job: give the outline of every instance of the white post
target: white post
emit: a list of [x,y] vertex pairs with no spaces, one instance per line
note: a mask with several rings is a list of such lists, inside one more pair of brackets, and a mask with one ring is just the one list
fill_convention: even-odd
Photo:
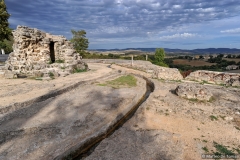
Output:
[[133,54],[131,57],[131,64],[133,67]]
[[1,49],[2,54],[5,54],[4,49]]
[[146,55],[146,62],[148,59],[148,55]]

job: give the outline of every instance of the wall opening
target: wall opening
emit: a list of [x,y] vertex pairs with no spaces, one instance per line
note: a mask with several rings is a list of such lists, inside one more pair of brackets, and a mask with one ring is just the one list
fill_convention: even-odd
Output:
[[49,45],[50,50],[50,54],[51,62],[54,63],[55,61],[55,53],[54,46],[54,42],[51,41]]

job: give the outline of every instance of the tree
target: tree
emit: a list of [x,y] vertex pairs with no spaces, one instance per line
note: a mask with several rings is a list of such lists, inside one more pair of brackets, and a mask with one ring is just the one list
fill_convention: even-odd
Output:
[[10,14],[8,14],[6,5],[4,0],[0,0],[0,41],[3,41],[5,39],[9,40],[10,37],[9,36],[11,35],[11,31],[9,27],[8,19],[10,16]]
[[13,43],[13,36],[10,36],[9,40],[5,39],[2,41],[0,41],[0,49],[4,49],[5,53],[7,54],[12,52],[13,51],[12,47]]
[[155,61],[154,64],[161,66],[163,66],[168,67],[167,63],[166,65],[164,61],[165,55],[165,53],[163,48],[157,48],[155,52],[154,59],[155,57]]
[[165,53],[163,48],[159,48],[161,49],[157,48],[155,52],[155,60],[158,62],[163,62],[165,57]]
[[76,30],[71,30],[71,31],[73,35],[73,39],[72,37],[71,41],[74,47],[78,53],[84,55],[85,53],[85,51],[88,47],[88,43],[89,45],[88,39],[86,37],[86,31],[84,30],[74,31]]

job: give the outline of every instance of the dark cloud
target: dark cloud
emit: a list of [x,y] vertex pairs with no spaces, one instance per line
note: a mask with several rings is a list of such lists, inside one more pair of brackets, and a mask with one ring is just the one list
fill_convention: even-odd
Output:
[[[70,29],[85,29],[88,34],[87,36],[92,40],[107,38],[115,39],[118,38],[124,38],[124,42],[128,38],[151,37],[154,39],[159,41],[159,37],[169,37],[179,34],[201,34],[200,30],[195,32],[194,28],[180,29],[183,27],[190,26],[193,24],[202,24],[204,30],[206,30],[203,24],[215,21],[223,21],[229,18],[233,18],[240,15],[240,0],[223,0],[219,1],[199,0],[119,0],[53,0],[49,1],[37,0],[6,0],[8,10],[11,15],[10,22],[12,28],[16,28],[16,25],[25,25],[41,29],[54,34],[62,34],[70,38],[71,36]],[[222,34],[236,31],[239,27],[233,28],[221,28],[218,32],[218,34]]]

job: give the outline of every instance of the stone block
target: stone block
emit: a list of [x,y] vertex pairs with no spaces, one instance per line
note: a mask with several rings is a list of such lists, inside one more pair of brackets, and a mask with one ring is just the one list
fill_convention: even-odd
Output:
[[185,84],[180,84],[175,90],[176,94],[181,97],[189,99],[208,100],[206,101],[211,100],[209,99],[213,96],[212,94],[205,86],[197,84],[189,84],[191,83],[187,84],[187,83]]
[[17,75],[13,73],[5,73],[4,76],[6,79],[10,79],[17,78]]

